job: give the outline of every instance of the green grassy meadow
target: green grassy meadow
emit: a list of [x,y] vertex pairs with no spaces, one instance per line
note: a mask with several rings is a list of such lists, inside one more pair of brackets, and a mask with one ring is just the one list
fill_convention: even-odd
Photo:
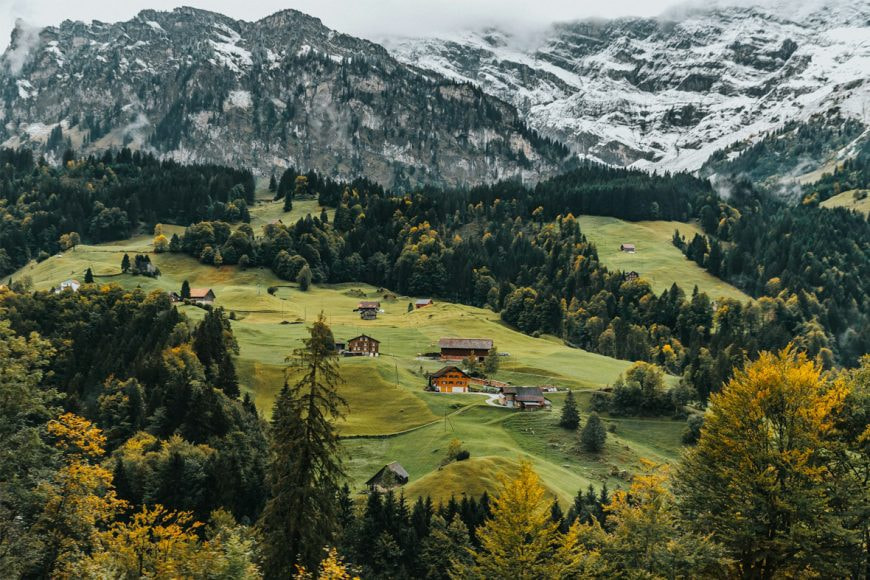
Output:
[[[73,276],[81,281],[88,266],[98,277],[96,281],[146,290],[178,290],[186,278],[192,287],[211,287],[217,295],[216,304],[236,314],[232,326],[241,348],[236,367],[244,390],[250,393],[266,418],[284,379],[285,361],[320,311],[324,313],[337,339],[345,340],[364,332],[381,341],[379,358],[342,358],[342,394],[348,402],[348,413],[337,425],[345,439],[346,465],[352,486],[357,489],[384,464],[396,460],[408,470],[411,480],[405,490],[408,496],[431,494],[435,500],[496,489],[499,475],[511,472],[521,458],[530,459],[552,493],[566,501],[586,485],[621,487],[643,458],[666,462],[678,457],[683,421],[605,418],[615,426],[603,453],[594,456],[579,449],[578,435],[557,426],[563,393],[550,394],[554,409],[550,412],[520,413],[487,405],[484,395],[448,395],[424,392],[425,374],[441,367],[439,362],[419,359],[418,354],[435,351],[441,336],[489,337],[504,356],[497,378],[522,385],[552,384],[577,390],[584,417],[589,391],[611,382],[632,364],[566,346],[555,337],[532,338],[509,328],[490,310],[443,302],[408,313],[409,296],[389,301],[375,288],[361,284],[315,285],[306,293],[277,278],[268,269],[203,266],[190,257],[177,254],[150,254],[163,275],[156,279],[119,274],[122,255],[151,252],[151,236],[141,236],[126,241],[94,246],[83,245],[40,263],[31,263],[12,277],[30,275],[36,288],[46,290]],[[639,246],[638,259],[673,261],[672,252],[682,261],[683,274],[669,274],[684,285],[693,265],[669,244],[673,224],[658,226],[632,223],[632,235],[627,236]],[[607,218],[581,219],[581,225],[608,261],[621,257],[606,250],[625,237]],[[471,460],[440,467],[449,442],[457,437],[471,453]],[[353,309],[362,298],[381,300],[384,312],[374,321],[361,321]],[[253,209],[255,229],[283,214],[277,202],[267,202]],[[314,201],[296,202],[290,220],[321,210]],[[656,267],[656,284],[667,285],[668,266]],[[195,306],[180,306],[191,319],[201,318],[203,311]],[[731,288],[712,279],[706,281],[708,287]],[[281,286],[273,296],[267,292],[268,286]],[[653,250],[653,239],[665,247]],[[692,275],[703,282],[700,269]]]
[[[689,294],[695,285],[713,299],[723,297],[747,301],[751,298],[738,289],[708,273],[694,262],[688,259],[671,242],[675,228],[689,241],[702,230],[694,224],[668,221],[651,221],[629,222],[615,218],[598,216],[582,216],[578,218],[582,231],[596,246],[599,258],[609,269],[638,272],[641,278],[648,281],[657,294],[669,288],[675,282]],[[633,254],[622,252],[619,248],[622,243],[635,244],[637,251]]]

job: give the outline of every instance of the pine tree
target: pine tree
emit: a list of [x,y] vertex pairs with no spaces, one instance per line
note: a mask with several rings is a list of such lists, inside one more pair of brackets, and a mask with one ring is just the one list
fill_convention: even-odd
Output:
[[589,416],[581,433],[581,443],[586,451],[597,453],[603,449],[607,434],[606,430],[597,413],[593,412]]
[[189,281],[185,279],[182,284],[181,288],[180,293],[182,299],[190,299],[190,286]]
[[283,387],[274,406],[271,439],[271,462],[267,473],[272,497],[267,503],[260,522],[263,533],[264,571],[267,578],[287,578],[293,571],[293,565],[299,563],[310,569],[315,569],[323,554],[322,550],[335,536],[339,518],[337,497],[344,472],[341,461],[338,435],[334,422],[343,416],[347,404],[338,392],[340,380],[333,336],[322,313],[309,331],[303,347],[293,351]]
[[421,562],[426,578],[436,580],[447,580],[451,578],[450,570],[455,561],[460,567],[472,564],[469,550],[471,546],[468,528],[457,515],[452,518],[449,524],[439,514],[432,517],[430,534],[422,541]]
[[297,282],[301,291],[307,291],[310,287],[312,280],[312,273],[310,267],[306,263],[300,270],[297,276]]
[[121,269],[123,273],[127,273],[130,269],[131,264],[130,260],[129,255],[125,253],[122,259],[121,265]]
[[94,278],[93,273],[90,267],[86,270],[84,278],[84,283],[89,284],[95,283],[94,282]]
[[564,401],[559,425],[566,429],[575,430],[578,428],[580,422],[580,418],[575,398],[572,390],[569,390]]
[[277,191],[277,183],[274,172],[273,172],[270,177],[268,188],[269,191],[273,193]]
[[285,213],[291,211],[293,206],[293,193],[288,190],[284,195],[284,199],[283,210]]

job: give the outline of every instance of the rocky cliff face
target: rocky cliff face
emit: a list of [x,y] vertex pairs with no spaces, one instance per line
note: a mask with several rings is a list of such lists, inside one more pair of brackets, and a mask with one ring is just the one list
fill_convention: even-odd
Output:
[[383,40],[385,45],[399,60],[443,76],[472,83],[520,108],[529,124],[543,134],[560,139],[578,153],[612,164],[672,170],[697,170],[712,153],[739,141],[752,142],[789,121],[802,121],[832,110],[870,124],[870,5],[862,0],[832,0],[824,3],[777,0],[760,8],[732,7],[666,15],[655,19],[628,19],[560,24],[530,36],[489,29],[436,38]]
[[424,74],[396,60],[379,45],[329,30],[319,20],[294,11],[282,11],[252,24],[201,10],[183,8],[170,12],[144,11],[131,21],[112,24],[71,22],[39,31],[17,26],[10,46],[0,61],[0,143],[6,146],[26,145],[57,157],[68,145],[86,152],[121,146],[145,149],[182,161],[214,162],[251,167],[263,174],[284,166],[315,169],[335,177],[367,176],[388,185],[422,184],[460,185],[516,176],[533,180],[557,171],[566,151],[529,131],[513,106],[468,84],[458,84],[431,73]]

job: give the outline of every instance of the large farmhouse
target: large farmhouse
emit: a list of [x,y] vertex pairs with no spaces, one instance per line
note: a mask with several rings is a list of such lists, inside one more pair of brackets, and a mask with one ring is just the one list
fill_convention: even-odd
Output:
[[364,356],[375,357],[379,356],[379,347],[380,341],[364,334],[359,336],[349,339],[346,346],[345,353],[352,356]]
[[429,375],[428,388],[437,392],[448,393],[463,393],[468,392],[469,375],[457,367],[453,366],[447,366]]
[[472,338],[441,338],[439,342],[441,360],[462,360],[468,358],[477,358],[480,362],[488,355],[493,348],[493,341],[490,339]]

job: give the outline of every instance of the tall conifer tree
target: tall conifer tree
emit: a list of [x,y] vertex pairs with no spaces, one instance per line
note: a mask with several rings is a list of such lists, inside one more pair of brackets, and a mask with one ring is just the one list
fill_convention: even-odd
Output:
[[265,577],[270,578],[286,578],[292,575],[295,564],[302,564],[308,569],[315,569],[323,554],[323,547],[333,540],[338,527],[339,509],[337,499],[344,474],[339,451],[339,438],[334,422],[345,414],[346,402],[338,392],[340,378],[332,333],[322,313],[309,331],[311,335],[303,341],[303,347],[293,351],[283,387],[273,409],[271,441],[271,461],[267,478],[272,492],[260,521],[264,537]]

